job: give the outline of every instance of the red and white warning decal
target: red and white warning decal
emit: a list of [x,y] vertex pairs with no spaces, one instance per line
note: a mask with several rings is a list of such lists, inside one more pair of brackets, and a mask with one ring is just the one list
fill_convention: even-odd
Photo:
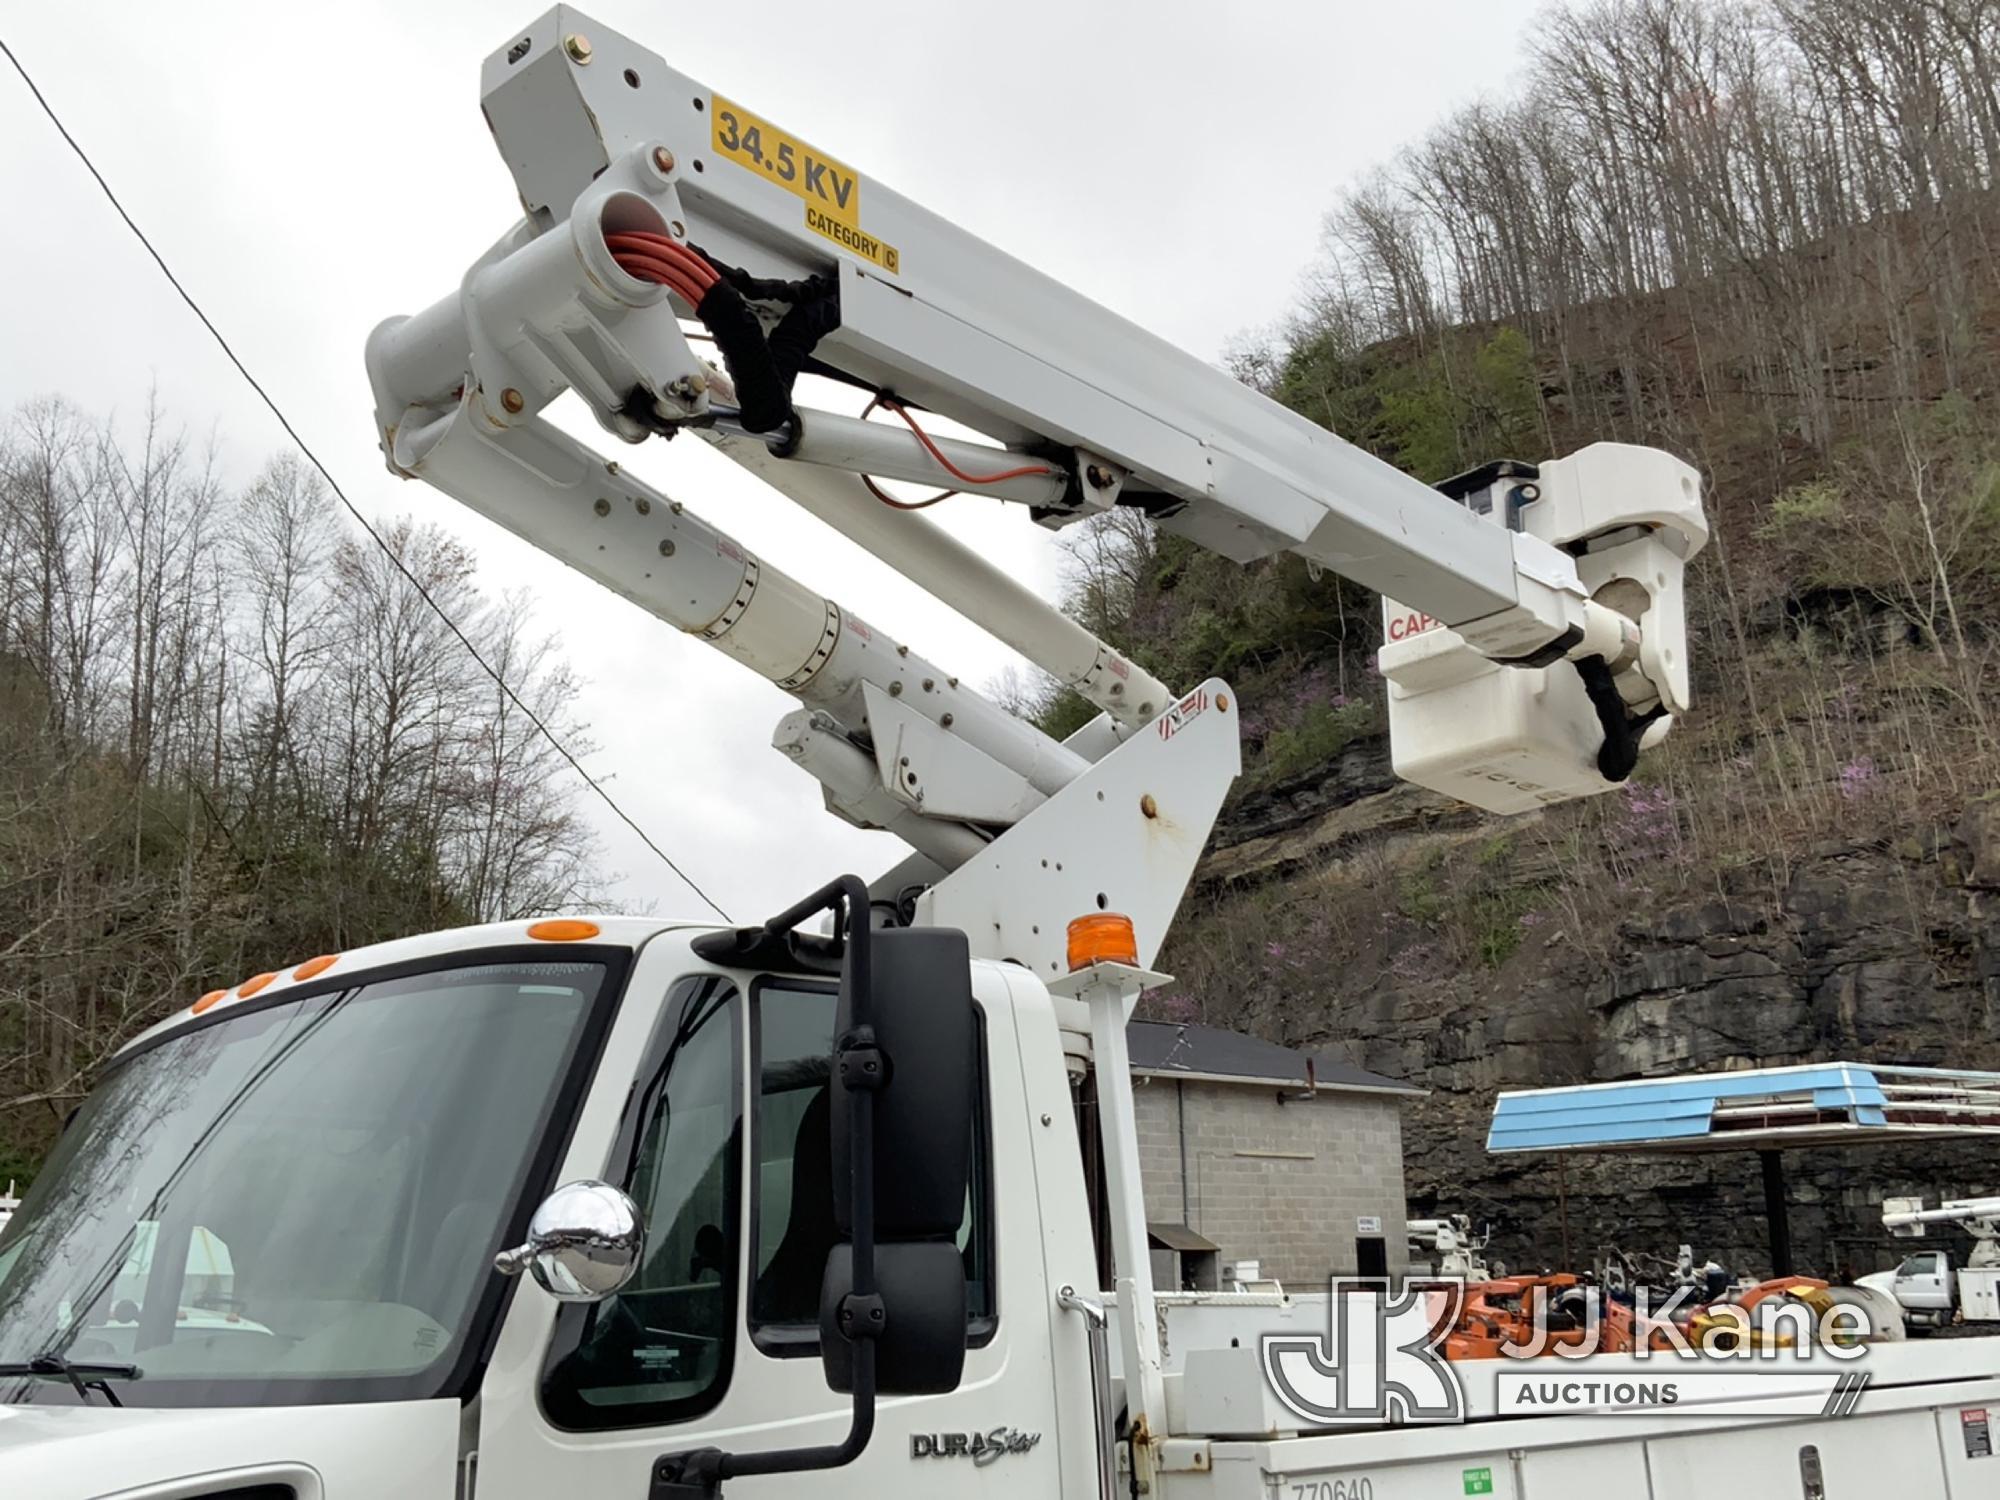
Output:
[[1209,695],[1205,689],[1200,689],[1171,706],[1155,721],[1159,735],[1164,741],[1172,738],[1209,707]]

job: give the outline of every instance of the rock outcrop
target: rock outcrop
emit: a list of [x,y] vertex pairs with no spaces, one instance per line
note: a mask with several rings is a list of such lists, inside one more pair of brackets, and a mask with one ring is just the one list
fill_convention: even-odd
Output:
[[[1234,1022],[1291,1045],[1308,1045],[1430,1090],[1404,1110],[1410,1212],[1459,1211],[1493,1222],[1493,1253],[1516,1268],[1588,1264],[1609,1246],[1670,1258],[1682,1241],[1733,1268],[1768,1275],[1761,1178],[1755,1154],[1554,1160],[1489,1157],[1483,1143],[1499,1089],[1831,1060],[2000,1069],[2000,800],[1979,800],[1940,833],[1832,840],[1793,855],[1783,882],[1753,891],[1637,899],[1593,956],[1538,932],[1498,966],[1441,965],[1421,975],[1389,962],[1263,989]],[[1493,825],[1391,778],[1380,741],[1353,744],[1327,773],[1236,806],[1206,863],[1188,917],[1195,930],[1263,884],[1395,861],[1493,836]],[[1957,1141],[1855,1150],[1803,1149],[1787,1153],[1791,1226],[1801,1270],[1855,1274],[1893,1264],[1909,1248],[1880,1229],[1880,1200],[1888,1194],[1958,1197],[2000,1192],[2000,1148],[1990,1141]],[[1949,1229],[1936,1242],[1963,1252],[1969,1243]],[[1547,875],[1530,867],[1510,872],[1528,882]]]

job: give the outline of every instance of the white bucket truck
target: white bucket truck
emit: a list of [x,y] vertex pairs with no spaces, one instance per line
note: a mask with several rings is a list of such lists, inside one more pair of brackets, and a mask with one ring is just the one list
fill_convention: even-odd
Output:
[[[445,298],[375,330],[366,352],[385,458],[783,686],[800,701],[775,736],[843,819],[897,833],[913,853],[870,884],[847,877],[754,928],[582,916],[461,929],[292,962],[196,1000],[124,1048],[65,1133],[0,1242],[0,1492],[43,1500],[509,1500],[970,1494],[1105,1500],[1400,1500],[1434,1496],[1977,1495],[2000,1478],[1971,1435],[2000,1399],[2000,1362],[1972,1342],[1922,1363],[1873,1349],[1865,1408],[1822,1422],[1860,1390],[1820,1354],[1739,1411],[1533,1412],[1472,1366],[1450,1411],[1413,1425],[1360,1345],[1292,1358],[1331,1327],[1326,1293],[1156,1294],[1149,1272],[1124,1030],[1238,765],[1238,706],[1228,684],[1164,685],[874,483],[935,480],[1025,505],[1050,527],[1135,505],[1162,527],[1244,562],[1290,550],[1401,601],[1383,660],[1398,764],[1412,777],[1500,812],[1609,789],[1688,704],[1680,571],[1708,535],[1693,471],[1665,453],[1601,445],[1533,469],[1500,465],[1440,495],[1002,254],[571,9],[554,9],[486,59],[482,108],[525,211]],[[569,391],[619,440],[707,441],[1003,638],[1103,711],[1059,744],[550,424],[544,409]],[[455,170],[456,141],[419,140],[384,170],[400,233],[422,222],[426,178]],[[851,420],[793,400],[801,372],[863,384],[894,423]],[[228,1250],[228,1306],[186,1319],[190,1279],[215,1276],[204,1235]],[[1630,1355],[1549,1363],[1639,1390]],[[1358,1383],[1334,1417],[1297,1393],[1330,1370]],[[922,412],[949,418],[988,442],[932,437]],[[1094,1073],[1094,1132],[1078,1129],[1077,1084]],[[690,343],[683,319],[704,323],[723,364]]]

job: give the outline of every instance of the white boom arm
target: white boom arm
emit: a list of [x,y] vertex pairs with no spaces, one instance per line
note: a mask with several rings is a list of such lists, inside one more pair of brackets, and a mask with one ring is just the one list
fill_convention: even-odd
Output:
[[2000,1268],[2000,1197],[1971,1200],[1946,1201],[1937,1209],[1925,1210],[1921,1197],[1893,1198],[1884,1200],[1882,1222],[1898,1238],[1924,1237],[1928,1225],[1955,1225],[1972,1237],[1976,1243],[1966,1262],[1969,1268]]
[[1475,1233],[1470,1215],[1454,1214],[1434,1219],[1409,1220],[1406,1225],[1407,1236],[1413,1245],[1436,1253],[1439,1257],[1437,1273],[1444,1276],[1480,1280],[1486,1279],[1491,1275],[1483,1254],[1491,1233],[1485,1230]]
[[[433,307],[378,327],[367,347],[380,436],[392,471],[427,481],[793,692],[807,707],[781,724],[777,744],[818,778],[841,817],[895,831],[921,853],[910,886],[956,869],[1170,709],[1228,698],[1181,697],[936,526],[878,503],[863,475],[933,481],[953,465],[992,493],[1058,526],[1122,504],[1239,561],[1291,550],[1401,601],[1434,629],[1415,647],[1390,629],[1391,727],[1404,773],[1488,807],[1516,807],[1604,789],[1625,773],[1640,734],[1687,704],[1679,571],[1706,536],[1692,472],[1664,453],[1606,446],[1455,498],[1429,488],[939,219],[671,68],[631,41],[559,6],[487,58],[481,102],[527,214]],[[623,441],[691,430],[1078,690],[1105,717],[1059,746],[748,552],[541,417],[566,389]],[[829,375],[968,425],[1005,447],[947,440],[795,406],[791,384],[800,371]],[[681,318],[706,322],[728,366],[726,374],[689,343]],[[675,268],[636,270],[630,247],[643,240]]]
[[2000,1234],[2000,1197],[1973,1200],[1946,1201],[1937,1209],[1923,1209],[1921,1198],[1893,1198],[1885,1200],[1882,1220],[1885,1227],[1893,1231],[1922,1235],[1924,1226],[1932,1224],[1959,1224],[1982,1238]]

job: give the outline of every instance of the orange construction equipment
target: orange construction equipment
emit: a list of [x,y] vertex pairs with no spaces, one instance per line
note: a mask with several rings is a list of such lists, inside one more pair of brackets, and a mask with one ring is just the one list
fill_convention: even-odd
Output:
[[[1444,1341],[1445,1356],[1452,1361],[1542,1357],[1560,1350],[1589,1347],[1596,1352],[1628,1353],[1642,1347],[1663,1351],[1692,1345],[1707,1352],[1727,1353],[1745,1343],[1790,1346],[1795,1335],[1756,1323],[1754,1309],[1774,1299],[1803,1303],[1819,1322],[1834,1304],[1825,1281],[1792,1276],[1767,1281],[1729,1297],[1694,1306],[1682,1320],[1642,1319],[1628,1304],[1605,1297],[1601,1289],[1569,1273],[1505,1278],[1471,1284]],[[1446,1316],[1442,1303],[1436,1316]]]
[[1643,1336],[1652,1337],[1630,1307],[1606,1298],[1598,1287],[1586,1285],[1574,1274],[1506,1278],[1470,1285],[1458,1317],[1444,1339],[1446,1358],[1454,1360],[1537,1357],[1562,1348],[1593,1347],[1600,1352],[1631,1352]]

